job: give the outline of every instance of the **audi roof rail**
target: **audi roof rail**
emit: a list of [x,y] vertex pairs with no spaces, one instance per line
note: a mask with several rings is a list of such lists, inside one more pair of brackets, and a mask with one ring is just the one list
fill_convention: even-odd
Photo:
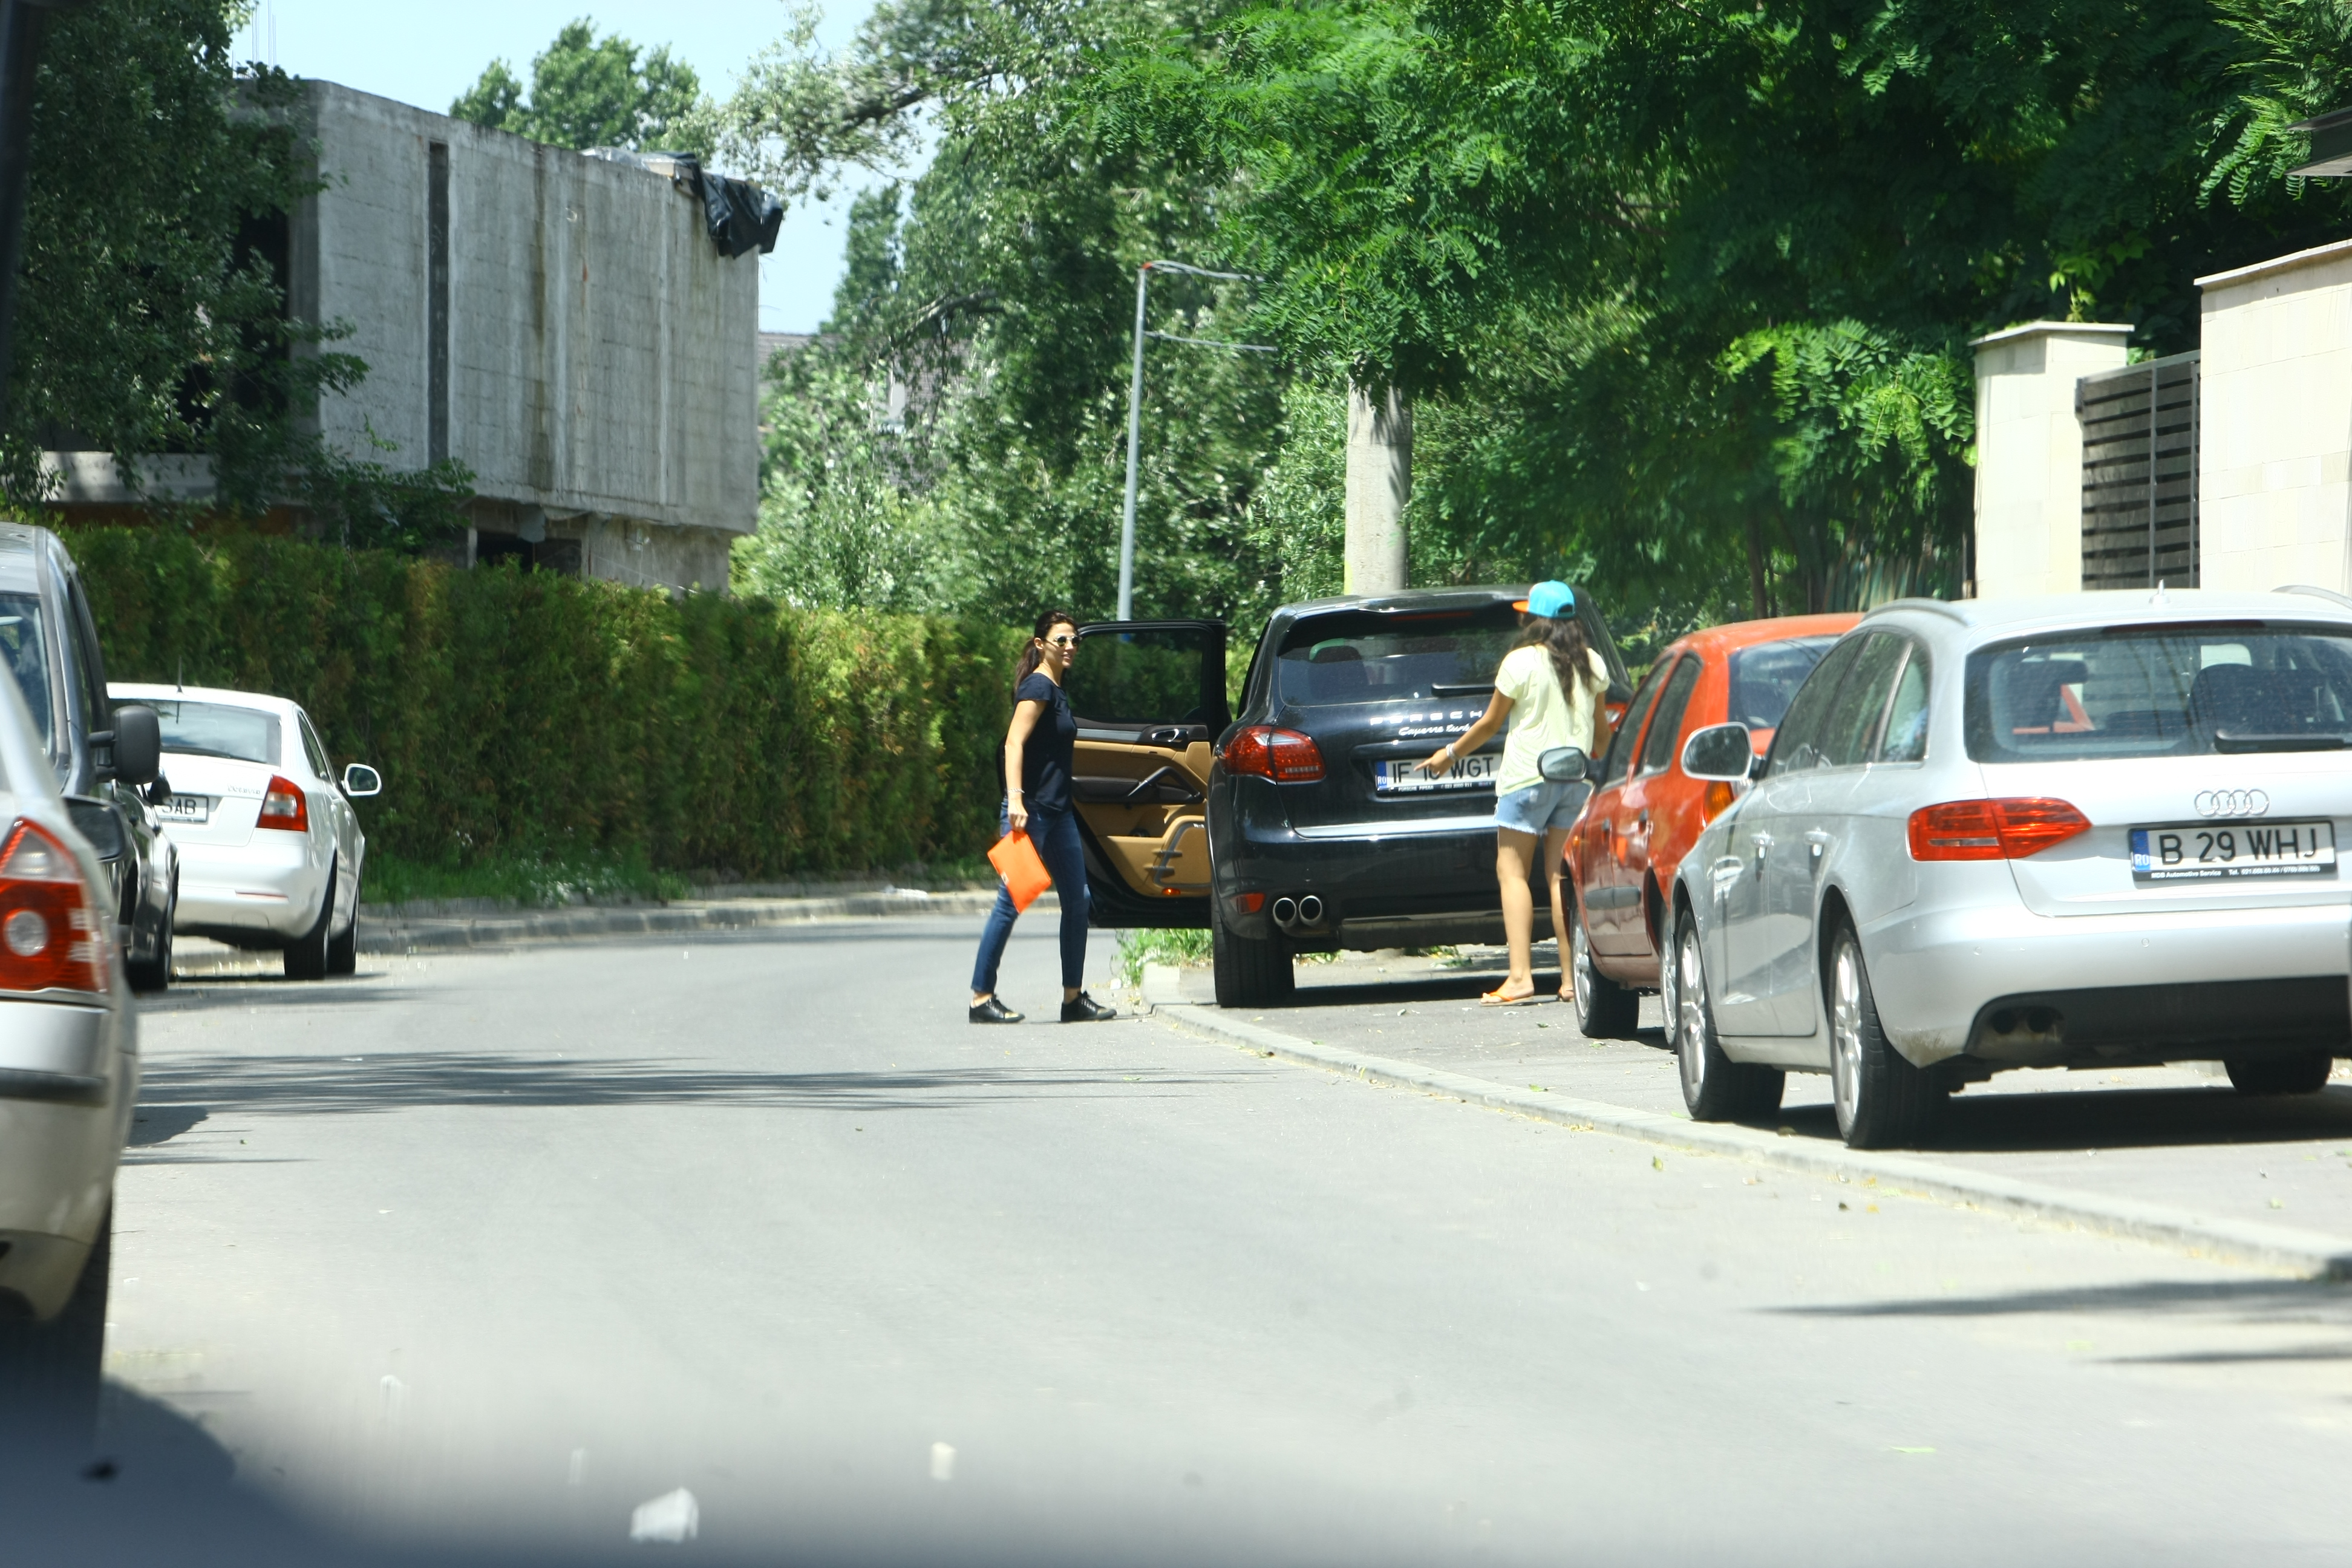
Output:
[[2275,588],[2273,593],[2300,595],[2323,599],[2344,608],[2352,609],[2352,595],[2312,584],[2290,584]]
[[1900,598],[1879,605],[1864,612],[1864,619],[1885,613],[1901,610],[1917,611],[1937,614],[1964,624],[1969,620],[1967,613],[1952,603],[1930,597],[1916,596]]

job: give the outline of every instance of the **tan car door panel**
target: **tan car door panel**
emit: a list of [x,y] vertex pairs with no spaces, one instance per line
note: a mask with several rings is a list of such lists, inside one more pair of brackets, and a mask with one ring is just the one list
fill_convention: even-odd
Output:
[[1205,805],[1213,741],[1227,722],[1224,691],[1224,626],[1213,621],[1100,623],[1086,626],[1065,684],[1079,725],[1074,762],[1075,807],[1095,847],[1128,894],[1149,900],[1207,896],[1210,881]]

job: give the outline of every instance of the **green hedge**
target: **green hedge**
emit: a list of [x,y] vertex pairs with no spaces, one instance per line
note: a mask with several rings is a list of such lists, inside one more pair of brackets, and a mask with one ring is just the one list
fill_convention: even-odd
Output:
[[89,528],[64,536],[85,574],[111,678],[270,691],[301,702],[338,763],[363,760],[383,771],[385,794],[361,807],[373,844],[428,864],[537,853],[646,856],[655,867],[761,875],[876,868],[972,854],[995,836],[996,771],[1018,635],[992,626],[899,616],[806,613],[762,601],[667,595],[508,569],[461,571],[401,555],[257,536],[198,537],[163,528]]

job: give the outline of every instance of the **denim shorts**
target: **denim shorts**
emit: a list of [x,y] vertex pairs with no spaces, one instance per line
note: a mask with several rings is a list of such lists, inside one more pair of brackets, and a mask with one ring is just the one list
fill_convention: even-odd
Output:
[[1495,816],[1496,826],[1539,836],[1549,829],[1566,830],[1572,825],[1592,790],[1587,781],[1548,781],[1496,796]]

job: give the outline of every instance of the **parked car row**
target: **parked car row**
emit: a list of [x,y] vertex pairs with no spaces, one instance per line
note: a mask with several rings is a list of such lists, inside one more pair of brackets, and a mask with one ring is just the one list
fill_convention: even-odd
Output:
[[[355,763],[338,781],[310,719],[289,700],[252,693],[110,683],[88,596],[69,552],[47,530],[0,522],[0,652],[13,679],[0,681],[0,1336],[43,1335],[39,1354],[11,1340],[0,1373],[77,1363],[72,1373],[94,1389],[106,1298],[113,1184],[141,1078],[131,992],[169,986],[175,931],[283,951],[289,978],[351,972],[365,842],[350,800],[379,793],[375,771]],[[0,1400],[24,1393],[0,1376]]]

